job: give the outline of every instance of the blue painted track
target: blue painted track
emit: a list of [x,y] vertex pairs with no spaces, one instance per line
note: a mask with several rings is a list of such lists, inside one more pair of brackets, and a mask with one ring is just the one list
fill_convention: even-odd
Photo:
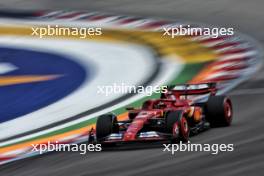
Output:
[[7,76],[19,76],[30,75],[34,76],[57,75],[62,75],[55,79],[51,80],[36,82],[21,83],[13,85],[0,85],[0,123],[14,119],[49,105],[59,100],[68,95],[78,88],[90,75],[88,70],[76,62],[72,59],[65,56],[42,52],[19,49],[4,48],[0,47],[0,63],[9,63],[17,67],[16,70],[0,75],[0,81]]

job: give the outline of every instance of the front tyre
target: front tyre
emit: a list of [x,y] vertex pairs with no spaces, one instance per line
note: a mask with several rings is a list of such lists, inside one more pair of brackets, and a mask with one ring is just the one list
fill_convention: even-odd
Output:
[[100,116],[99,116],[96,123],[96,137],[98,142],[103,142],[105,138],[106,137],[112,133],[117,133],[119,132],[119,128],[117,122],[117,117],[113,114],[105,114]]

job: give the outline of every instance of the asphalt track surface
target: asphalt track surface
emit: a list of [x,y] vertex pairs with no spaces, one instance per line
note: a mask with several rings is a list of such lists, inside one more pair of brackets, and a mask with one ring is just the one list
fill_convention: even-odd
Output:
[[[198,175],[230,176],[241,175],[254,175],[258,176],[264,174],[264,107],[264,69],[263,68],[250,79],[239,86],[229,93],[232,99],[234,106],[234,119],[232,127],[212,129],[191,138],[191,143],[207,143],[211,144],[216,143],[233,143],[235,148],[234,152],[223,152],[217,155],[213,155],[206,152],[179,152],[174,155],[166,152],[162,152],[163,148],[160,144],[152,145],[134,146],[124,147],[117,150],[113,150],[96,153],[89,153],[85,155],[81,155],[77,153],[52,153],[22,160],[4,165],[0,167],[0,175],[9,176],[27,176],[66,175],[73,176],[100,175],[98,176],[109,175],[121,176],[128,175],[175,175],[179,176]],[[134,15],[163,17],[168,18],[199,22],[234,28],[257,39],[263,47],[264,42],[263,23],[263,11],[264,1],[260,0],[254,0],[250,1],[242,0],[222,1],[200,0],[193,1],[189,0],[182,1],[162,0],[143,1],[141,0],[123,0],[73,1],[69,0],[61,1],[42,0],[44,1],[22,0],[3,0],[0,2],[1,8],[32,9],[62,9],[87,10],[97,10]]]

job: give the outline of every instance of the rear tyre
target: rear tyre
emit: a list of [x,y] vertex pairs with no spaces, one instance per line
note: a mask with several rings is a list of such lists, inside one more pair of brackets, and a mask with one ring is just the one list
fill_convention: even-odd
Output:
[[232,105],[231,101],[228,97],[222,96],[213,96],[211,97],[210,97],[207,103],[206,109],[207,109],[206,119],[209,121],[211,127],[219,127],[230,126],[232,121],[233,112],[232,109]]
[[[105,146],[108,146],[108,144],[104,143],[104,141],[105,137],[106,137],[112,133],[118,133],[119,131],[119,127],[117,123],[117,117],[113,114],[106,114],[99,116],[96,123],[96,132],[97,142],[98,142]],[[112,143],[111,144],[112,146]]]
[[177,143],[181,141],[183,142],[187,142],[189,139],[190,129],[187,120],[183,115],[183,112],[181,111],[176,111],[174,112],[169,112],[166,117],[166,129],[168,133],[172,133],[171,143]]

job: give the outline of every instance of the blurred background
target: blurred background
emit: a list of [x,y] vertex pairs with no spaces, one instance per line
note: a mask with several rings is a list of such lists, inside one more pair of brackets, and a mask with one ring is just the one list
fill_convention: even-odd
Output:
[[[78,175],[82,176],[91,175],[113,175],[117,176],[130,175],[177,175],[181,176],[194,175],[224,175],[228,176],[245,175],[260,175],[263,173],[264,157],[263,149],[264,145],[263,121],[264,89],[264,72],[262,66],[259,71],[228,93],[233,102],[235,114],[233,126],[229,128],[215,129],[191,138],[193,143],[234,143],[235,151],[231,153],[224,153],[214,156],[203,152],[178,153],[174,156],[163,152],[161,146],[147,146],[122,149],[97,153],[90,153],[86,155],[80,155],[77,153],[50,153],[13,162],[0,166],[0,175],[17,175],[21,176],[32,175],[36,176],[43,175]],[[91,0],[80,1],[64,0],[58,0],[54,1],[50,0],[0,0],[0,11],[12,11],[16,12],[21,11],[56,10],[96,11],[116,14],[166,19],[213,25],[224,27],[233,27],[236,33],[242,33],[258,44],[260,55],[264,45],[263,20],[264,10],[263,12],[264,1],[260,0],[254,0],[250,1],[242,0],[147,0],[99,0],[95,1]]]

